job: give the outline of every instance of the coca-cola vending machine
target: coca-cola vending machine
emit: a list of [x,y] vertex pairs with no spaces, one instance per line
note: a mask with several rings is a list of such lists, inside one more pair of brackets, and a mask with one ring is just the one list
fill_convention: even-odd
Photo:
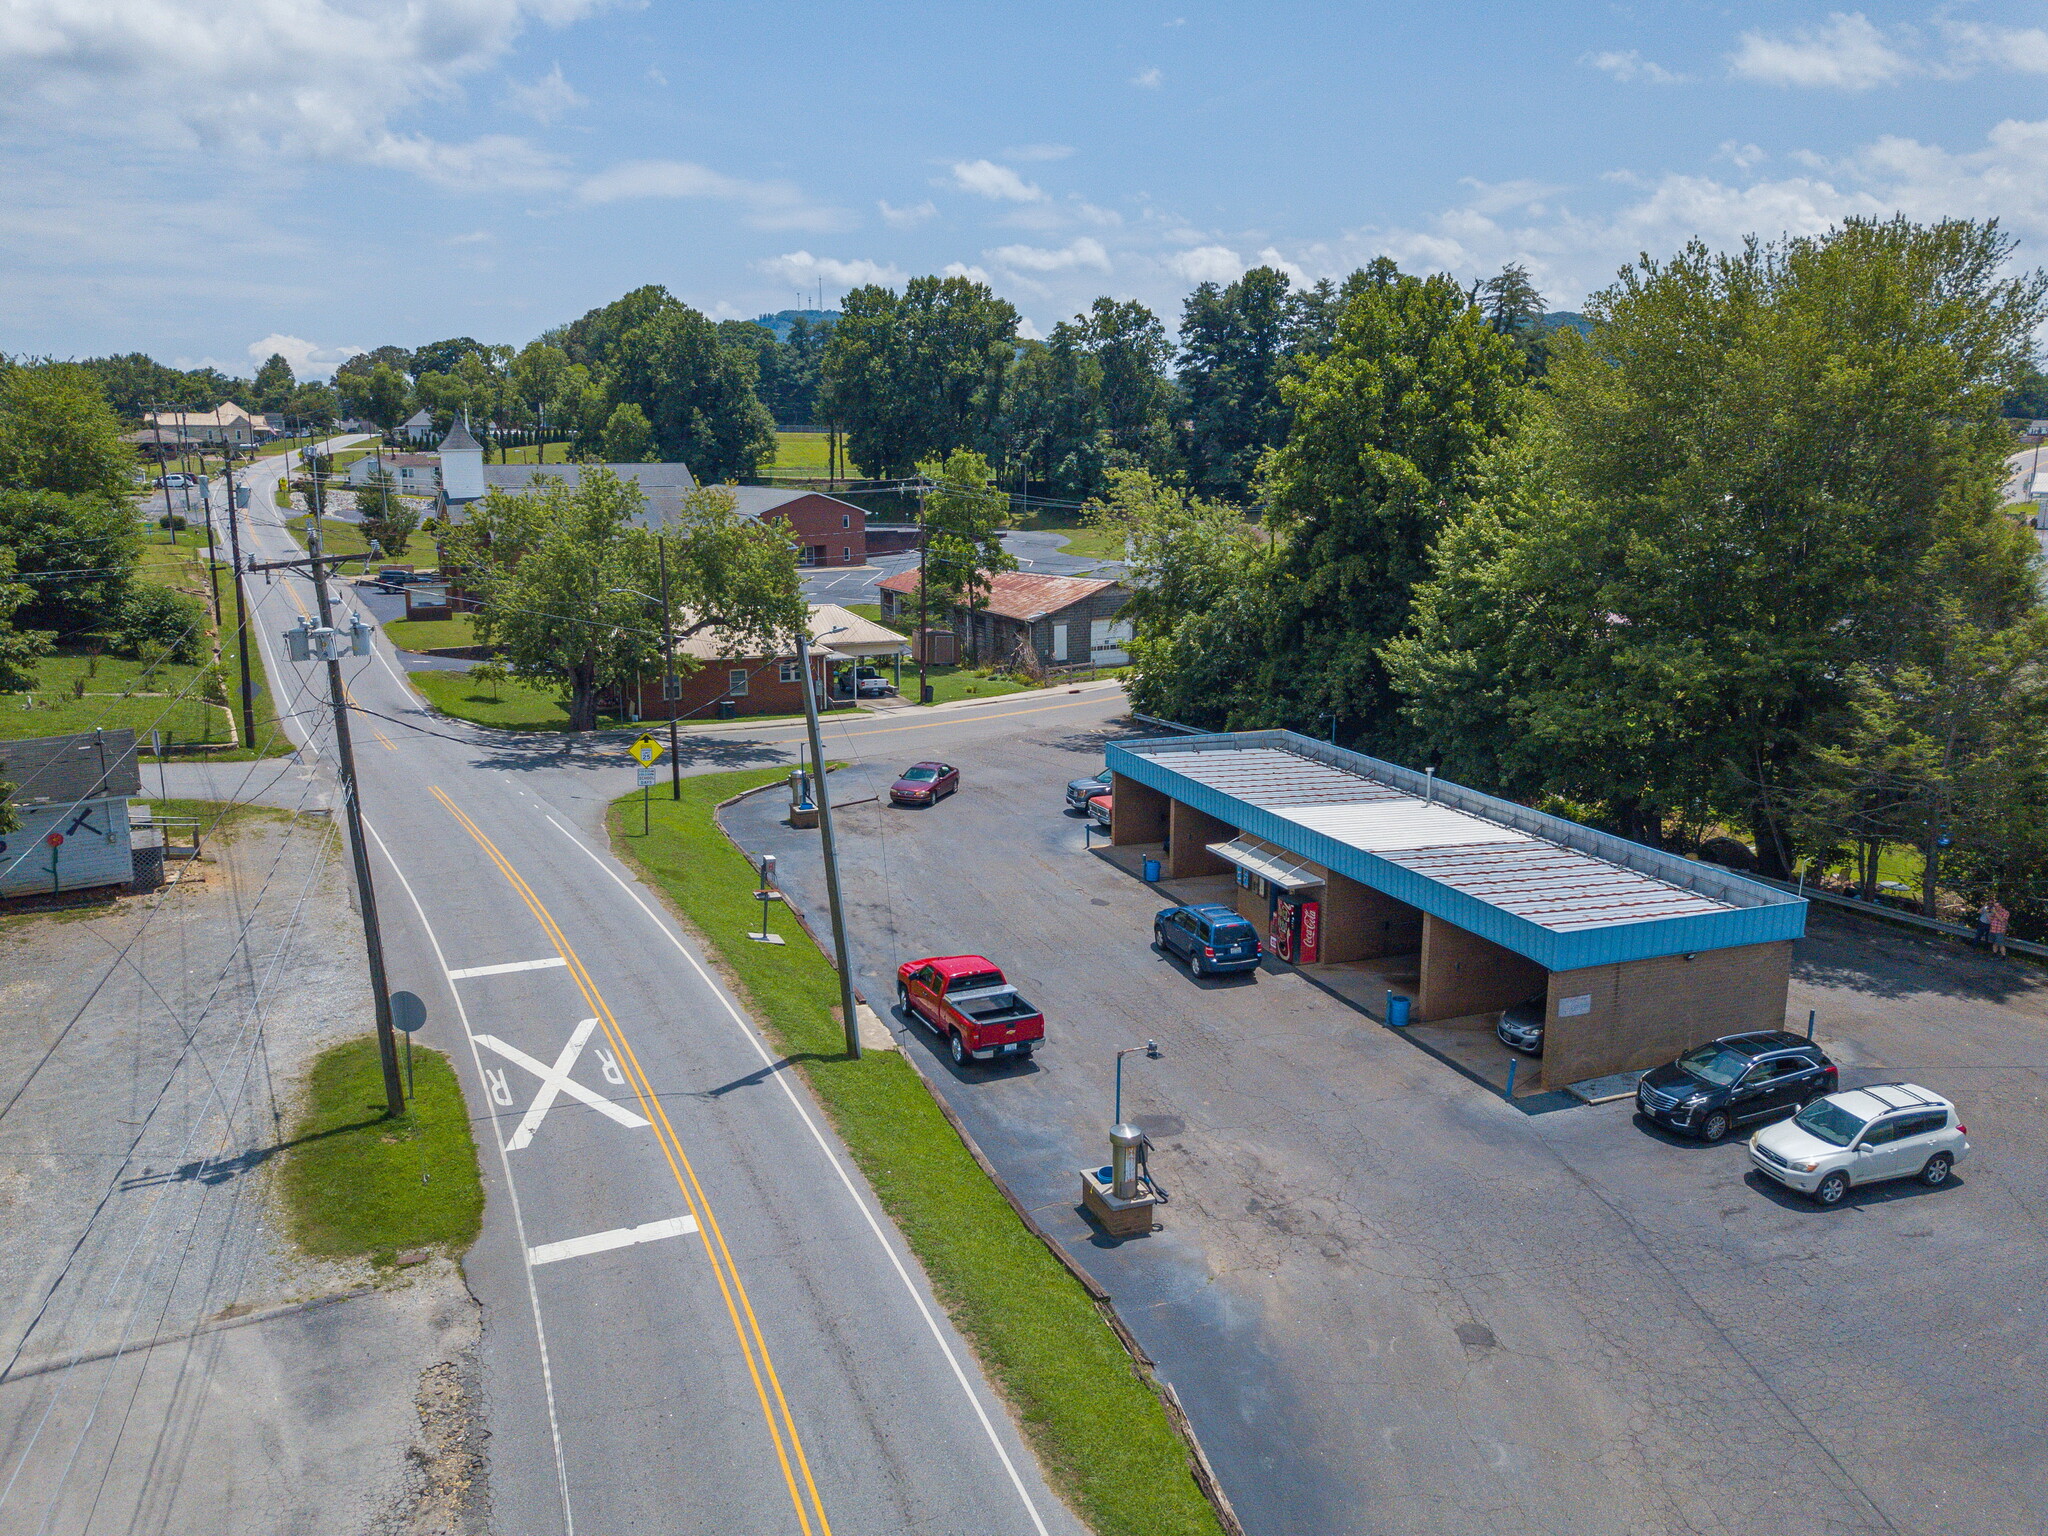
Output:
[[1320,948],[1320,901],[1282,895],[1276,900],[1269,929],[1268,952],[1280,959],[1297,964],[1317,964]]

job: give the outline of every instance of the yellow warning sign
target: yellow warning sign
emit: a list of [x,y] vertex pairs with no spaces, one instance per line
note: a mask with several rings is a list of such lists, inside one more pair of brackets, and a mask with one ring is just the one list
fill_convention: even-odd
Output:
[[630,755],[643,765],[652,765],[662,756],[662,748],[659,742],[651,735],[644,734],[629,747]]

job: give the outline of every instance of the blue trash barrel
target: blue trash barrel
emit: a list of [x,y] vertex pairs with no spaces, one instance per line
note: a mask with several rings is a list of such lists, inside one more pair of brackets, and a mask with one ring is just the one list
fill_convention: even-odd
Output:
[[1157,883],[1161,877],[1161,865],[1158,859],[1148,858],[1143,861],[1143,878],[1148,883]]
[[1411,1001],[1409,997],[1389,992],[1387,996],[1387,1023],[1392,1027],[1407,1027],[1410,1022]]

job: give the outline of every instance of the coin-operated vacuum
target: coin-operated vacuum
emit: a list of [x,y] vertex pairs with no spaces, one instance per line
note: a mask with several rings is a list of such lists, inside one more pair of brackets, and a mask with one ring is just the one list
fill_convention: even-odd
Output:
[[802,768],[792,769],[788,779],[790,800],[788,823],[792,828],[805,829],[819,826],[819,810],[813,797],[810,772]]
[[1141,1050],[1155,1061],[1162,1054],[1156,1041],[1148,1040],[1143,1047],[1124,1048],[1117,1051],[1115,1105],[1110,1133],[1111,1163],[1107,1166],[1081,1170],[1081,1193],[1084,1207],[1109,1236],[1120,1237],[1147,1234],[1155,1228],[1155,1208],[1168,1200],[1151,1178],[1148,1163],[1149,1139],[1139,1127],[1124,1122],[1121,1113],[1121,1084],[1124,1056]]

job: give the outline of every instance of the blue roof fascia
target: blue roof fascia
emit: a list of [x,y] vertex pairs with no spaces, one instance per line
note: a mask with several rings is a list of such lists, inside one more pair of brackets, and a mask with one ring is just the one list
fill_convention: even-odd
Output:
[[[1436,801],[1719,899],[1744,901],[1728,911],[1623,923],[1568,932],[1552,930],[1451,887],[1135,755],[1136,749],[1165,752],[1234,747],[1271,747],[1325,763],[1421,797],[1431,792],[1427,776],[1287,732],[1267,731],[1196,737],[1183,736],[1109,744],[1106,766],[1220,820],[1471,932],[1555,971],[1798,938],[1803,934],[1807,904],[1803,899],[1566,821],[1442,781],[1433,786]],[[1685,866],[1673,873],[1644,864]]]

